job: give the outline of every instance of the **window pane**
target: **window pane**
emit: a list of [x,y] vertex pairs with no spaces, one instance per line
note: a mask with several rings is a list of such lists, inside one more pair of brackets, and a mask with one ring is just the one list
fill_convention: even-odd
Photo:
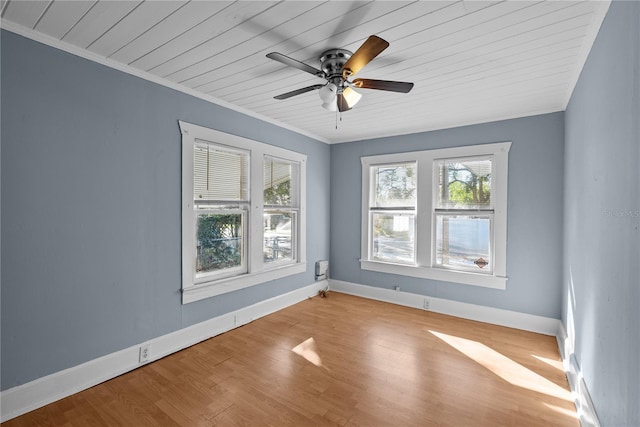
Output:
[[265,263],[285,262],[295,260],[295,248],[296,212],[286,212],[269,210],[264,212],[264,246],[263,250]]
[[481,158],[477,159],[448,159],[437,161],[436,166],[438,170],[438,188],[437,207],[448,209],[458,208],[483,209],[491,209],[492,205],[491,194],[491,182],[492,162],[491,158]]
[[491,253],[491,244],[490,240],[492,216],[446,215],[436,214],[436,264],[461,269],[466,269],[478,272],[491,273],[493,267]]
[[283,206],[298,207],[298,164],[280,159],[265,156],[264,161],[264,171],[263,175],[264,191],[264,204],[270,206]]
[[237,201],[247,201],[249,192],[248,184],[249,156],[247,152],[227,148],[203,142],[194,145],[194,200]]
[[372,206],[377,207],[414,207],[416,198],[416,163],[406,163],[404,164],[382,165],[372,167],[374,190],[374,200]]
[[243,213],[209,213],[197,215],[196,243],[197,247],[196,256],[196,273],[200,274],[244,267],[243,232]]
[[397,263],[415,264],[414,238],[415,230],[415,215],[404,213],[372,213],[373,237],[372,258],[375,260]]

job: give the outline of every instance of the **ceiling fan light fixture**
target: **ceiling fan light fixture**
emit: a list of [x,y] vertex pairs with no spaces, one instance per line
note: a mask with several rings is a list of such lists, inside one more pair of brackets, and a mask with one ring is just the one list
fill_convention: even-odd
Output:
[[352,108],[358,103],[362,96],[362,95],[357,92],[350,87],[346,87],[343,91],[342,93],[343,97],[346,102],[348,107]]
[[322,108],[326,109],[324,110],[332,111],[332,112],[337,110],[337,104],[336,99],[334,99],[328,102],[324,102],[322,105]]
[[338,90],[337,86],[333,83],[329,83],[319,89],[319,94],[324,103],[328,103],[335,102]]

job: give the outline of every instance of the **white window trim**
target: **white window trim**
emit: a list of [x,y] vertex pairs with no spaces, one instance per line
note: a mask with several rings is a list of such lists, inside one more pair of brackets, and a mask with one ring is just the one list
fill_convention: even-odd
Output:
[[[182,300],[184,304],[238,290],[306,271],[306,155],[245,138],[185,122],[179,121],[182,138]],[[247,253],[248,273],[226,278],[214,278],[210,281],[202,282],[195,277],[194,257],[195,237],[195,219],[193,202],[193,152],[196,139],[243,149],[250,152],[250,207],[247,217],[248,221],[247,234],[248,249]],[[297,262],[273,266],[263,264],[263,231],[263,160],[265,155],[298,162],[300,166],[300,201],[297,242],[298,254]]]
[[[497,143],[460,147],[362,157],[362,203],[361,230],[361,268],[365,270],[479,286],[506,290],[507,199],[508,155],[512,142]],[[433,267],[434,240],[432,237],[435,232],[432,213],[434,200],[432,196],[434,174],[433,165],[435,160],[447,158],[481,156],[492,155],[494,160],[492,186],[492,195],[494,206],[494,232],[493,236],[494,254],[494,267],[492,275]],[[400,163],[417,161],[418,189],[416,211],[416,265],[405,265],[371,260],[369,252],[370,233],[369,220],[370,180],[370,167],[379,164]]]

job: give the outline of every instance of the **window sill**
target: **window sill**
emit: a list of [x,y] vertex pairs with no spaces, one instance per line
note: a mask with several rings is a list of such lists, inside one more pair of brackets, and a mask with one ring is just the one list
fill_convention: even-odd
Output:
[[364,260],[360,260],[361,265],[361,269],[371,271],[421,278],[471,285],[504,290],[506,286],[507,277],[466,272],[455,271],[425,267],[396,264],[374,261]]
[[186,304],[207,298],[235,291],[263,283],[292,275],[306,272],[306,262],[301,262],[251,274],[244,274],[240,276],[231,277],[189,286],[184,288],[182,292],[182,303]]

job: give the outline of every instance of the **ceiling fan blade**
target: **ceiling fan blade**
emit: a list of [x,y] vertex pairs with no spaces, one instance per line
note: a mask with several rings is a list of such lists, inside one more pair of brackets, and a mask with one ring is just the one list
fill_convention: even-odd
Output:
[[354,75],[389,46],[388,42],[375,35],[370,36],[346,62],[343,67],[343,77],[348,77]]
[[353,80],[353,85],[358,88],[373,89],[389,91],[395,92],[408,93],[413,87],[415,83],[405,82],[393,81],[370,79],[362,79],[358,78]]
[[321,78],[325,78],[324,72],[320,70],[302,62],[298,61],[283,54],[276,52],[271,52],[265,56],[271,59],[282,63],[288,66],[293,67],[306,72],[314,75]]
[[287,99],[291,97],[318,89],[322,88],[325,85],[319,84],[315,85],[314,85],[302,88],[282,94],[274,97],[275,99],[282,100]]

